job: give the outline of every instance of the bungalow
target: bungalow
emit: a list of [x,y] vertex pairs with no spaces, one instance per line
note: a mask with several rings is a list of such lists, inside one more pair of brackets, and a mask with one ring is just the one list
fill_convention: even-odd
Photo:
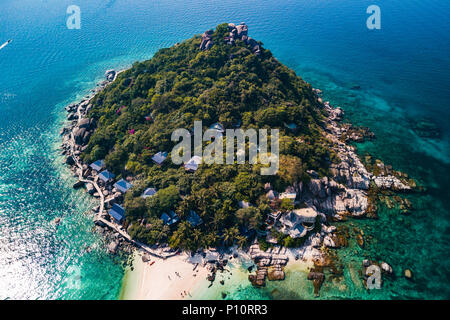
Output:
[[90,165],[91,168],[96,171],[99,172],[105,168],[105,164],[104,160],[98,160],[96,161],[91,164]]
[[147,188],[143,193],[141,197],[145,199],[145,198],[154,196],[157,192],[157,189],[155,188],[149,187],[151,188]]
[[195,156],[191,158],[184,166],[187,172],[188,171],[196,171],[201,163],[202,163],[202,157],[198,156]]
[[179,220],[179,218],[174,211],[170,211],[167,215],[167,213],[163,213],[161,216],[161,220],[163,220],[164,224],[170,226],[178,222]]
[[161,152],[161,151],[157,153],[152,157],[152,159],[156,164],[161,165],[166,159],[168,155],[168,153],[166,152]]
[[224,133],[225,131],[225,129],[223,125],[219,123],[216,123],[212,124],[209,128],[209,129],[218,131],[220,133]]
[[203,222],[202,218],[194,211],[192,210],[190,210],[189,216],[187,219],[187,220],[192,227],[195,227],[201,225]]
[[104,183],[106,183],[114,179],[115,175],[107,170],[103,170],[98,176],[100,180],[101,179]]
[[109,211],[110,216],[117,222],[120,223],[122,223],[125,217],[125,209],[121,206],[115,203],[114,203]]
[[128,183],[126,180],[122,179],[112,185],[121,192],[124,193],[128,191],[132,186],[132,184]]

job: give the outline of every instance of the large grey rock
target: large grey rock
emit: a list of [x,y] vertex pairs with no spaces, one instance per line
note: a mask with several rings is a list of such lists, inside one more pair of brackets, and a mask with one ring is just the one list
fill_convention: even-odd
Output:
[[75,143],[79,145],[81,145],[83,143],[85,136],[86,132],[87,132],[86,128],[77,128],[76,130],[75,128],[73,135],[74,135]]
[[113,81],[116,74],[116,71],[114,69],[110,69],[105,72],[105,76],[107,80],[108,81]]
[[91,193],[91,195],[95,193],[96,189],[95,188],[92,184],[93,183],[86,183],[86,190],[90,195]]
[[119,246],[119,242],[117,241],[112,241],[108,246],[107,248],[110,253],[115,254],[116,254]]
[[327,235],[327,237],[326,235],[323,241],[323,244],[328,247],[335,248],[337,247],[334,241],[331,237]]
[[83,120],[82,118],[78,124],[78,127],[81,128],[92,129],[94,121],[93,119],[85,118]]
[[73,157],[72,156],[68,156],[65,161],[66,164],[70,165],[74,165],[75,163],[75,161]]
[[385,262],[382,262],[380,266],[381,266],[381,269],[385,272],[389,274],[392,274],[393,272],[393,270],[391,266]]

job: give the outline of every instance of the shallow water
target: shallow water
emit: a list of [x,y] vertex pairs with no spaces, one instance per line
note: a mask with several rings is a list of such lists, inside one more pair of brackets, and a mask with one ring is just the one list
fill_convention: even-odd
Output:
[[[434,0],[401,2],[378,1],[382,14],[382,30],[370,31],[365,27],[366,9],[373,2],[360,0],[316,1],[299,0],[269,1],[176,1],[80,0],[82,30],[67,30],[66,25],[66,9],[73,1],[3,0],[0,4],[0,43],[13,38],[12,43],[0,50],[0,129],[0,268],[0,298],[114,299],[119,295],[123,273],[121,263],[107,255],[101,239],[92,232],[92,215],[83,215],[93,204],[82,192],[72,190],[73,179],[58,154],[59,132],[64,115],[63,106],[86,94],[107,68],[129,66],[134,61],[149,58],[158,48],[166,47],[223,22],[247,22],[251,36],[261,41],[280,59],[315,87],[323,89],[326,98],[345,109],[347,120],[371,127],[378,139],[358,146],[361,153],[367,152],[415,178],[426,187],[426,193],[409,195],[416,208],[410,216],[401,216],[393,210],[381,210],[379,221],[353,221],[374,238],[368,249],[363,250],[354,245],[338,253],[346,265],[344,280],[339,284],[324,283],[321,298],[449,298],[448,191],[450,154],[448,120],[450,116],[450,75],[448,1]],[[229,293],[229,297],[255,296],[256,292],[263,298],[311,297],[312,285],[304,282],[304,274],[294,271],[287,280],[257,292],[244,281],[240,289]],[[386,282],[380,291],[367,293],[354,282],[361,260],[366,257],[379,258],[391,263],[398,278]],[[437,139],[422,138],[412,129],[422,117],[428,117],[442,133]],[[403,268],[413,269],[416,282],[408,282],[400,277]],[[63,217],[63,223],[57,228],[50,222],[56,217]]]

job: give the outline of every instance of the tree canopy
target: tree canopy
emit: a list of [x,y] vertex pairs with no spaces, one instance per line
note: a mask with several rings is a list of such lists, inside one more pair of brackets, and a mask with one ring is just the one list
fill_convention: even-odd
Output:
[[[198,50],[202,37],[196,36],[170,48],[160,49],[150,60],[134,63],[131,68],[119,74],[116,80],[93,98],[88,117],[96,119],[97,127],[82,155],[85,163],[104,158],[107,166],[118,178],[133,176],[135,188],[126,194],[125,205],[130,236],[151,243],[166,241],[172,246],[192,250],[202,247],[233,244],[246,245],[245,230],[259,228],[269,210],[264,198],[264,183],[269,182],[282,192],[285,187],[307,178],[305,173],[306,169],[313,169],[326,176],[330,162],[336,158],[322,132],[323,111],[319,107],[311,87],[291,70],[275,59],[269,50],[263,48],[260,56],[254,55],[245,43],[239,40],[233,45],[228,45],[222,40],[228,31],[227,24],[217,26],[213,36],[214,45],[207,51]],[[218,121],[226,128],[239,126],[244,129],[275,128],[280,129],[280,168],[277,174],[272,176],[261,176],[257,165],[201,165],[196,172],[187,172],[183,167],[172,163],[170,157],[160,166],[153,163],[152,156],[160,151],[170,152],[176,143],[171,141],[171,133],[178,128],[192,129],[195,120],[202,120],[205,128]],[[180,223],[170,228],[164,225],[160,219],[161,213],[173,210],[180,216]],[[186,220],[192,209],[203,219],[203,224],[193,228]],[[145,200],[139,196],[147,186],[157,187],[158,194]],[[238,204],[240,200],[250,201],[255,207],[239,210]],[[296,130],[289,129],[286,123],[298,126]]]

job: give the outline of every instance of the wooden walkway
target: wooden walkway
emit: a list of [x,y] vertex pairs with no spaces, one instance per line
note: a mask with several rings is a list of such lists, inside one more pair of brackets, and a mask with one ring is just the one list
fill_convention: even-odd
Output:
[[[94,216],[94,222],[100,222],[107,226],[111,229],[115,231],[119,234],[125,239],[134,245],[140,248],[151,255],[156,257],[165,259],[169,257],[173,256],[177,254],[177,252],[170,253],[166,253],[161,250],[163,249],[157,250],[153,249],[143,243],[139,241],[133,240],[129,234],[119,225],[105,219],[102,216],[105,206],[105,198],[101,189],[95,180],[84,179],[83,174],[83,167],[78,158],[74,153],[75,143],[75,139],[72,131],[71,130],[69,143],[71,155],[77,167],[76,171],[78,176],[79,181],[92,184],[96,190],[100,197],[100,205],[98,213]],[[78,117],[77,124],[79,124],[82,118],[81,109],[81,103],[77,109],[77,113]]]

